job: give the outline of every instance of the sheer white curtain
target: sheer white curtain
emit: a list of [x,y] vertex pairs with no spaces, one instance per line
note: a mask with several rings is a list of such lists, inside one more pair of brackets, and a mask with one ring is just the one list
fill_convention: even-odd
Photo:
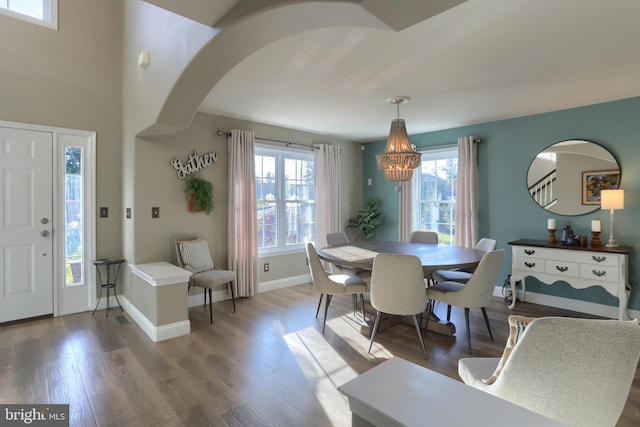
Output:
[[335,232],[344,231],[341,216],[340,191],[340,147],[334,145],[322,144],[318,144],[315,153],[315,209],[316,213],[315,242],[317,247],[323,247],[327,245],[326,238],[326,234],[330,232]]
[[254,144],[255,136],[254,132],[232,129],[228,144],[228,172],[229,192],[228,215],[228,257],[229,269],[234,270],[236,274],[237,296],[245,297],[254,296],[259,282],[258,271],[258,253],[257,230],[256,199],[254,161]]
[[419,222],[417,217],[416,200],[418,196],[418,187],[420,175],[420,165],[414,172],[411,180],[400,183],[399,188],[399,241],[409,241],[411,232],[419,229]]
[[458,173],[456,207],[456,226],[455,237],[456,245],[468,247],[473,247],[477,240],[477,158],[477,145],[473,136],[458,138]]

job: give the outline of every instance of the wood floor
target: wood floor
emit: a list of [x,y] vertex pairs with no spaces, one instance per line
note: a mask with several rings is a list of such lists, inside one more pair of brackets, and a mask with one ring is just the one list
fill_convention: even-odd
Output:
[[[462,309],[454,309],[452,319],[459,329],[455,338],[427,332],[426,341],[430,360],[424,361],[413,325],[400,324],[378,334],[371,355],[367,353],[368,339],[359,333],[359,320],[353,317],[351,296],[333,297],[324,337],[321,332],[321,318],[314,318],[318,297],[309,284],[259,294],[251,299],[239,299],[237,313],[232,313],[231,302],[214,303],[214,324],[210,325],[208,310],[201,306],[190,308],[191,335],[154,344],[135,323],[119,323],[125,319],[117,309],[106,319],[104,311],[85,313],[0,326],[0,403],[70,403],[71,426],[347,426],[351,424],[348,402],[335,388],[392,356],[399,356],[457,379],[457,360],[468,355]],[[536,316],[553,315],[588,317],[580,314],[524,303],[509,311],[504,300],[496,297],[488,310],[496,341],[491,343],[480,313],[472,311],[471,327],[474,356],[500,356],[508,335],[507,316],[512,313]],[[640,426],[640,368],[636,375],[619,427]],[[443,314],[445,307],[436,307],[436,313]]]

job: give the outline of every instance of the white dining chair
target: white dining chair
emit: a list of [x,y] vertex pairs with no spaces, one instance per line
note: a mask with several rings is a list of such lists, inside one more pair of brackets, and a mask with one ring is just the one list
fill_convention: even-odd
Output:
[[[448,270],[438,270],[432,273],[432,279],[436,282],[454,281],[465,284],[471,277],[473,270],[450,269]],[[487,252],[488,252],[496,249],[497,241],[489,238],[481,238],[473,248]]]
[[312,243],[307,243],[306,248],[308,263],[313,285],[315,290],[320,293],[320,296],[316,313],[316,318],[318,316],[323,297],[326,296],[322,331],[324,334],[329,305],[334,295],[338,295],[351,294],[354,306],[354,316],[356,311],[357,295],[360,294],[362,301],[362,312],[363,320],[365,319],[364,298],[363,294],[367,292],[367,284],[356,275],[340,274],[329,274],[324,270],[316,251]]
[[410,236],[409,243],[427,243],[438,244],[438,236],[437,232],[431,231],[413,231]]
[[[482,312],[491,340],[493,341],[493,337],[488,317],[486,311],[486,306],[490,303],[504,257],[504,249],[486,252],[466,285],[457,282],[449,281],[438,283],[426,289],[426,295],[430,300],[441,301],[449,305],[448,312],[452,305],[464,307],[465,313],[465,320],[467,332],[468,348],[469,353],[471,353],[471,337],[469,323],[469,308],[480,308]],[[429,316],[431,308],[431,303],[427,311],[427,323],[429,320]]]
[[411,255],[397,255],[381,253],[375,256],[371,278],[370,303],[377,311],[375,322],[372,330],[368,352],[370,353],[373,342],[379,327],[380,320],[383,313],[401,316],[412,316],[425,359],[429,359],[424,342],[421,325],[422,321],[421,316],[427,305],[427,298],[425,293],[423,269],[419,258]]

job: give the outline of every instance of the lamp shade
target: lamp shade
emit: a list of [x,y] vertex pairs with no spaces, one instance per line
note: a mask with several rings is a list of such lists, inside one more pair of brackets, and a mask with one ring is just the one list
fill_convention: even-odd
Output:
[[609,209],[613,210],[618,209],[624,209],[624,190],[618,189],[612,190],[601,190],[601,209]]
[[421,154],[413,150],[410,144],[406,129],[404,119],[392,119],[390,132],[387,145],[384,152],[376,155],[377,166],[384,171],[387,181],[406,181],[410,180],[414,169],[420,165]]

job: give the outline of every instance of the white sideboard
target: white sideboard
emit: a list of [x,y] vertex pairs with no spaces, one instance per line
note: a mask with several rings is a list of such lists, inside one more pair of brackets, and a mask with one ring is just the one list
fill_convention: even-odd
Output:
[[558,281],[565,281],[576,289],[582,289],[594,286],[600,286],[619,300],[618,319],[627,320],[627,307],[629,291],[628,278],[628,271],[629,255],[634,248],[628,247],[592,247],[566,246],[557,244],[553,245],[541,240],[527,240],[523,239],[509,242],[512,247],[512,271],[510,281],[513,297],[510,309],[515,306],[517,292],[516,284],[519,280],[522,285],[522,301],[524,301],[526,289],[525,277],[534,277],[545,284],[551,285]]

